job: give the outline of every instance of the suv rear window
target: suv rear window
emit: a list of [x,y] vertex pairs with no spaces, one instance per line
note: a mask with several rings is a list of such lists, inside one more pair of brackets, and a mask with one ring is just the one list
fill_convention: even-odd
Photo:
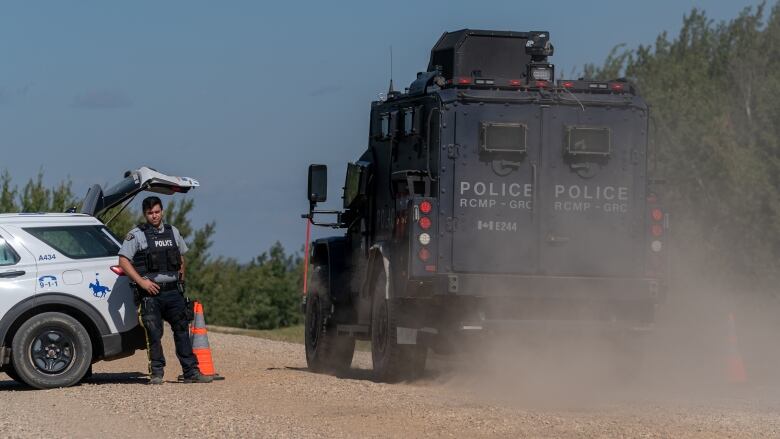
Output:
[[108,230],[102,226],[59,226],[57,227],[47,227],[25,228],[24,230],[71,259],[81,259],[118,256],[119,245],[112,239]]
[[0,266],[14,265],[19,261],[19,257],[13,249],[7,243],[4,238],[0,237]]

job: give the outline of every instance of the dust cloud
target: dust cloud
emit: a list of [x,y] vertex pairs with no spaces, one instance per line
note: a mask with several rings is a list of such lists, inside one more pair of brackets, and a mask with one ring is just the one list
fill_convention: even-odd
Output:
[[626,337],[623,332],[589,331],[582,328],[559,329],[552,325],[541,331],[514,330],[482,336],[468,343],[454,356],[429,356],[429,372],[420,385],[444,385],[495,402],[537,409],[586,409],[636,403],[666,405],[721,405],[727,408],[738,400],[740,404],[777,406],[780,399],[780,303],[775,292],[735,287],[714,273],[708,273],[706,258],[683,255],[674,261],[671,287],[665,300],[658,305],[653,330]]

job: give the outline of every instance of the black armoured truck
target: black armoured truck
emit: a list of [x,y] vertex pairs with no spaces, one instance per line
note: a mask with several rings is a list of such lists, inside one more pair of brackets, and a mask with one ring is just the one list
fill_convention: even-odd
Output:
[[628,332],[652,327],[655,308],[666,292],[668,219],[648,175],[648,106],[628,81],[554,80],[554,66],[547,61],[554,51],[547,32],[511,32],[464,30],[444,33],[431,52],[429,65],[403,93],[390,90],[385,98],[371,103],[368,147],[358,160],[347,165],[342,210],[317,210],[316,205],[326,200],[328,170],[322,165],[310,165],[308,191],[310,224],[343,229],[343,234],[313,241],[307,255],[311,269],[304,298],[306,359],[314,371],[338,371],[350,367],[356,340],[370,340],[376,380],[389,381],[412,378],[424,371],[428,349],[447,351],[463,334],[486,333],[505,327],[562,326],[619,328]]

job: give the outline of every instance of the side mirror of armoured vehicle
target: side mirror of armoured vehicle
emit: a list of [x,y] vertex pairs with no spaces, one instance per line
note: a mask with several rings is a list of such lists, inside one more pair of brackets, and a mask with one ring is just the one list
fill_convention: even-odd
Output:
[[309,166],[308,177],[308,198],[312,206],[320,202],[326,201],[327,197],[327,166],[325,165],[313,164]]

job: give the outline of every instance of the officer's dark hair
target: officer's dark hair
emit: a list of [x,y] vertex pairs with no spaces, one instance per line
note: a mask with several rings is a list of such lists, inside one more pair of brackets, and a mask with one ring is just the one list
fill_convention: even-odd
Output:
[[152,196],[145,198],[142,202],[142,210],[144,213],[153,208],[154,206],[159,205],[161,210],[163,208],[163,204],[160,198],[156,196]]

